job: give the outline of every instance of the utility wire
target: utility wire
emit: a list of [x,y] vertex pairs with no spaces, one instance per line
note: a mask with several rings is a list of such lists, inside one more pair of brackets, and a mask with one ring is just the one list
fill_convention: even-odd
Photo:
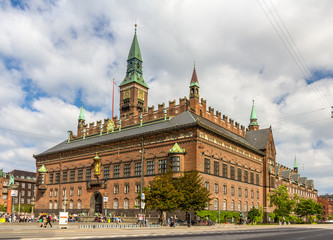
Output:
[[53,139],[58,139],[63,141],[66,139],[62,138],[53,136],[48,136],[40,134],[33,133],[24,131],[18,130],[7,128],[0,128],[0,130],[15,132],[19,134],[24,134],[34,136],[37,138],[51,139],[55,140]]

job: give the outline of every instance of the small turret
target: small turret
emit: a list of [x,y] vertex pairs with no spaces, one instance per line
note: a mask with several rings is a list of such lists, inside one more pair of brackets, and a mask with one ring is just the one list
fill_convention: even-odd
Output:
[[297,172],[298,174],[298,167],[296,159],[296,155],[295,157],[294,164],[294,168],[293,168],[296,174]]
[[190,94],[189,98],[192,99],[194,98],[199,99],[199,85],[197,76],[195,66],[194,64],[194,67],[191,80],[190,85]]
[[85,124],[85,119],[83,105],[82,105],[80,109],[80,113],[78,119],[78,126],[79,128],[84,126]]
[[249,129],[251,131],[259,130],[259,125],[257,121],[257,118],[255,110],[254,101],[253,99],[253,104],[251,112],[250,120]]

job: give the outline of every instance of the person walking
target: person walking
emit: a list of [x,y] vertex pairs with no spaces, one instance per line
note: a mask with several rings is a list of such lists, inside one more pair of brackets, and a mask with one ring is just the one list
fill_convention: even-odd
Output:
[[51,216],[49,213],[46,218],[46,227],[48,223],[52,229],[51,219],[52,221]]

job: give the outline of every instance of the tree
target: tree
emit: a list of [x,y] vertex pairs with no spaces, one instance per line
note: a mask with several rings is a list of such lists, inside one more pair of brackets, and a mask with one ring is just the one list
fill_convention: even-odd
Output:
[[210,196],[210,192],[205,188],[202,181],[202,177],[199,175],[198,171],[187,171],[180,177],[175,181],[175,187],[180,195],[178,206],[179,210],[185,211],[187,218],[187,213],[190,211],[199,211],[205,209],[211,200]]
[[7,211],[7,207],[1,204],[0,205],[0,212],[6,212]]
[[306,217],[306,221],[308,221],[308,216],[310,216],[310,217],[315,215],[317,216],[322,214],[322,205],[313,201],[313,199],[304,199],[302,197],[296,205],[295,210],[295,214],[300,217]]
[[274,190],[273,193],[268,193],[268,197],[270,201],[270,207],[274,206],[276,207],[274,211],[276,217],[280,220],[288,218],[289,216],[292,212],[296,202],[296,196],[292,197],[289,196],[287,188],[285,185],[280,185],[280,187],[279,188]]
[[166,211],[173,211],[178,208],[179,197],[179,193],[174,185],[174,181],[172,177],[173,173],[169,171],[164,174],[156,176],[148,188],[145,189],[145,200],[146,208],[155,210],[159,212],[162,220],[163,212]]
[[257,222],[259,219],[261,215],[260,211],[254,207],[248,212],[248,218],[253,224],[253,222]]

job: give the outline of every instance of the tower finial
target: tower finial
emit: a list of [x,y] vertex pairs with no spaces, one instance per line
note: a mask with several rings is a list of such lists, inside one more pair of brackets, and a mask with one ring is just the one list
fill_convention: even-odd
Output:
[[135,19],[135,25],[134,23],[135,28],[135,32],[136,34],[137,26],[137,19]]
[[196,64],[194,60],[194,69],[196,66]]

